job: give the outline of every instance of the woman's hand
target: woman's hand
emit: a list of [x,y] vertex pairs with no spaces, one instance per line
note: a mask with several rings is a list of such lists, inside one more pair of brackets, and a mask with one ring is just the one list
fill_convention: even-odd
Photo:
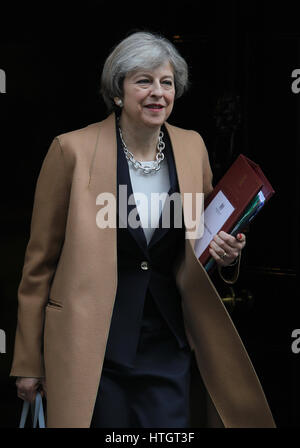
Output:
[[22,377],[18,377],[16,381],[17,391],[17,396],[22,399],[26,401],[33,402],[35,399],[37,391],[39,391],[40,392],[42,396],[46,395],[46,387],[45,378],[36,378]]
[[237,258],[244,247],[246,243],[246,238],[244,234],[240,233],[235,237],[221,230],[217,235],[215,235],[209,246],[209,252],[215,260],[217,264],[223,267],[227,266],[233,263]]

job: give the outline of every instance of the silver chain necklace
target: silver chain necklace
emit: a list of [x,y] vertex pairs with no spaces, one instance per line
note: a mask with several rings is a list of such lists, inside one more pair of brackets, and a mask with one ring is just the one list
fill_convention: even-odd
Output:
[[163,151],[165,147],[165,144],[162,139],[163,139],[164,134],[161,130],[158,139],[156,159],[154,162],[153,167],[146,167],[141,164],[141,162],[137,161],[127,147],[124,141],[121,129],[119,126],[119,132],[121,140],[123,145],[123,149],[126,157],[132,164],[135,169],[140,169],[142,170],[144,174],[149,174],[155,172],[157,172],[160,168],[160,164],[164,159],[164,155]]

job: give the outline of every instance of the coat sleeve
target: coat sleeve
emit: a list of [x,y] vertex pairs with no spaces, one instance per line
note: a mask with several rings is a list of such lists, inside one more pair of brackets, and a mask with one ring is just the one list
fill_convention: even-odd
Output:
[[44,313],[50,286],[58,261],[64,240],[69,198],[71,178],[68,172],[66,160],[60,144],[59,137],[55,137],[50,146],[42,164],[35,190],[30,228],[30,235],[25,254],[22,275],[18,290],[18,311],[14,353],[10,376],[39,377],[44,377],[43,344]]

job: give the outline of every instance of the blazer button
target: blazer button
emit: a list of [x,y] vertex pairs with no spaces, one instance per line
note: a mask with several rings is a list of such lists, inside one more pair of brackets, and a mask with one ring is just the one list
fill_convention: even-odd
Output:
[[147,261],[143,261],[142,263],[141,261],[141,269],[146,270],[150,269],[149,268],[149,265]]

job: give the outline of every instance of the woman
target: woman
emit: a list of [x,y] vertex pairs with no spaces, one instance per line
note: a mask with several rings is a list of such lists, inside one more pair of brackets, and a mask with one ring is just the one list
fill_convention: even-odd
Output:
[[[169,41],[152,33],[135,33],[122,41],[112,52],[104,65],[101,91],[110,113],[107,119],[78,130],[60,135],[54,139],[46,156],[37,182],[29,241],[26,252],[22,279],[18,290],[19,306],[14,358],[11,375],[17,377],[18,397],[32,400],[38,387],[47,391],[47,427],[189,427],[189,377],[191,357],[194,352],[205,386],[225,427],[274,427],[274,422],[260,385],[247,354],[214,286],[192,250],[198,233],[189,233],[189,210],[185,194],[208,193],[212,191],[212,177],[207,151],[199,134],[172,126],[167,123],[176,98],[183,94],[188,82],[187,65]],[[210,253],[223,271],[238,260],[245,243],[245,235],[235,238],[221,231],[211,242]],[[152,193],[168,193],[160,209],[154,209]],[[182,207],[166,198],[180,193],[183,200]],[[169,218],[168,226],[162,226],[162,216]],[[183,218],[181,227],[177,225],[178,218]]]

